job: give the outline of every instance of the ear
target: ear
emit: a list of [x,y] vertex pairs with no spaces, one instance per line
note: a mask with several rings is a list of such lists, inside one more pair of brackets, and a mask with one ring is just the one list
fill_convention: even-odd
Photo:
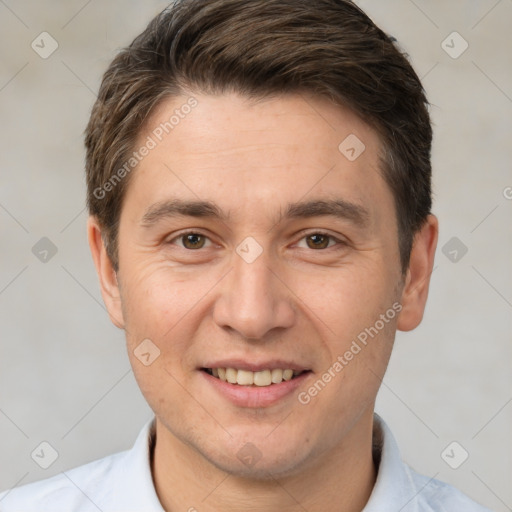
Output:
[[87,229],[88,241],[98,276],[100,284],[101,293],[109,315],[113,324],[122,329],[124,328],[124,321],[118,280],[109,257],[108,257],[101,234],[101,228],[95,216],[89,216],[87,223]]
[[427,299],[431,274],[433,269],[434,257],[437,245],[438,237],[438,219],[433,215],[429,215],[424,225],[415,235],[411,252],[409,266],[406,276],[401,298],[402,309],[397,321],[397,329],[403,331],[408,331],[412,330],[418,326],[422,320]]

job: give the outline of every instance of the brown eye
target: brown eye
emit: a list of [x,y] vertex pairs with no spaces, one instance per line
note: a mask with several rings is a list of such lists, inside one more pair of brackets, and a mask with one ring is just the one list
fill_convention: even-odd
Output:
[[183,242],[183,246],[187,249],[201,249],[204,245],[205,241],[205,237],[198,233],[187,233],[179,237]]
[[[329,243],[329,239],[334,238],[329,235],[324,234],[320,233],[314,233],[306,237],[307,243],[309,248],[316,249],[324,249],[328,247]],[[311,241],[311,243],[308,242]]]

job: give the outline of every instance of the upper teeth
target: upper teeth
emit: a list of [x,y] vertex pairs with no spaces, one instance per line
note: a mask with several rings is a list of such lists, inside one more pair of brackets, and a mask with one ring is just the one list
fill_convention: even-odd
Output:
[[286,381],[291,380],[293,376],[302,373],[299,371],[295,371],[291,369],[280,369],[264,370],[255,372],[244,370],[239,370],[232,368],[213,368],[210,369],[213,376],[218,377],[221,381],[226,381],[232,384],[245,385],[267,386],[280,383],[284,380]]

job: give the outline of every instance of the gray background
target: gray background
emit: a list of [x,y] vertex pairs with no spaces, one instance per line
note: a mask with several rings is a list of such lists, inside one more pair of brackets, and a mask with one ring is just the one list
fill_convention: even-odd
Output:
[[[125,351],[123,332],[112,326],[104,308],[86,238],[83,132],[104,70],[119,48],[129,43],[167,2],[104,1],[0,0],[1,67],[0,72],[0,234],[1,238],[0,291],[1,352],[0,357],[0,490],[38,480],[131,446],[142,425],[152,414],[136,385]],[[361,0],[357,3],[408,52],[431,100],[435,134],[433,151],[434,211],[440,219],[440,236],[429,301],[422,326],[409,333],[398,333],[395,349],[379,395],[377,411],[388,421],[397,439],[404,459],[419,472],[451,483],[495,511],[512,510],[511,465],[512,388],[511,384],[512,232],[509,227],[512,209],[511,134],[512,100],[512,0],[446,1],[406,0]],[[60,455],[48,469],[41,469],[30,456],[43,440],[49,442]],[[58,49],[44,60],[30,46],[44,30],[58,42]],[[49,238],[58,250],[41,261],[31,249],[43,237]],[[458,443],[448,457],[440,455],[453,440]],[[462,449],[470,455],[456,470],[447,465],[461,462]],[[463,54],[463,39],[448,35],[455,31],[470,45]]]

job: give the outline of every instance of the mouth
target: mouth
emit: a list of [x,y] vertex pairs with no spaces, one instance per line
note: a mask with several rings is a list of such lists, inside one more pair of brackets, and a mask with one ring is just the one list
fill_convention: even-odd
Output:
[[232,368],[201,368],[201,370],[213,377],[230,384],[249,387],[269,387],[280,384],[287,381],[293,380],[304,374],[312,372],[308,370],[281,369],[277,368],[254,371]]

